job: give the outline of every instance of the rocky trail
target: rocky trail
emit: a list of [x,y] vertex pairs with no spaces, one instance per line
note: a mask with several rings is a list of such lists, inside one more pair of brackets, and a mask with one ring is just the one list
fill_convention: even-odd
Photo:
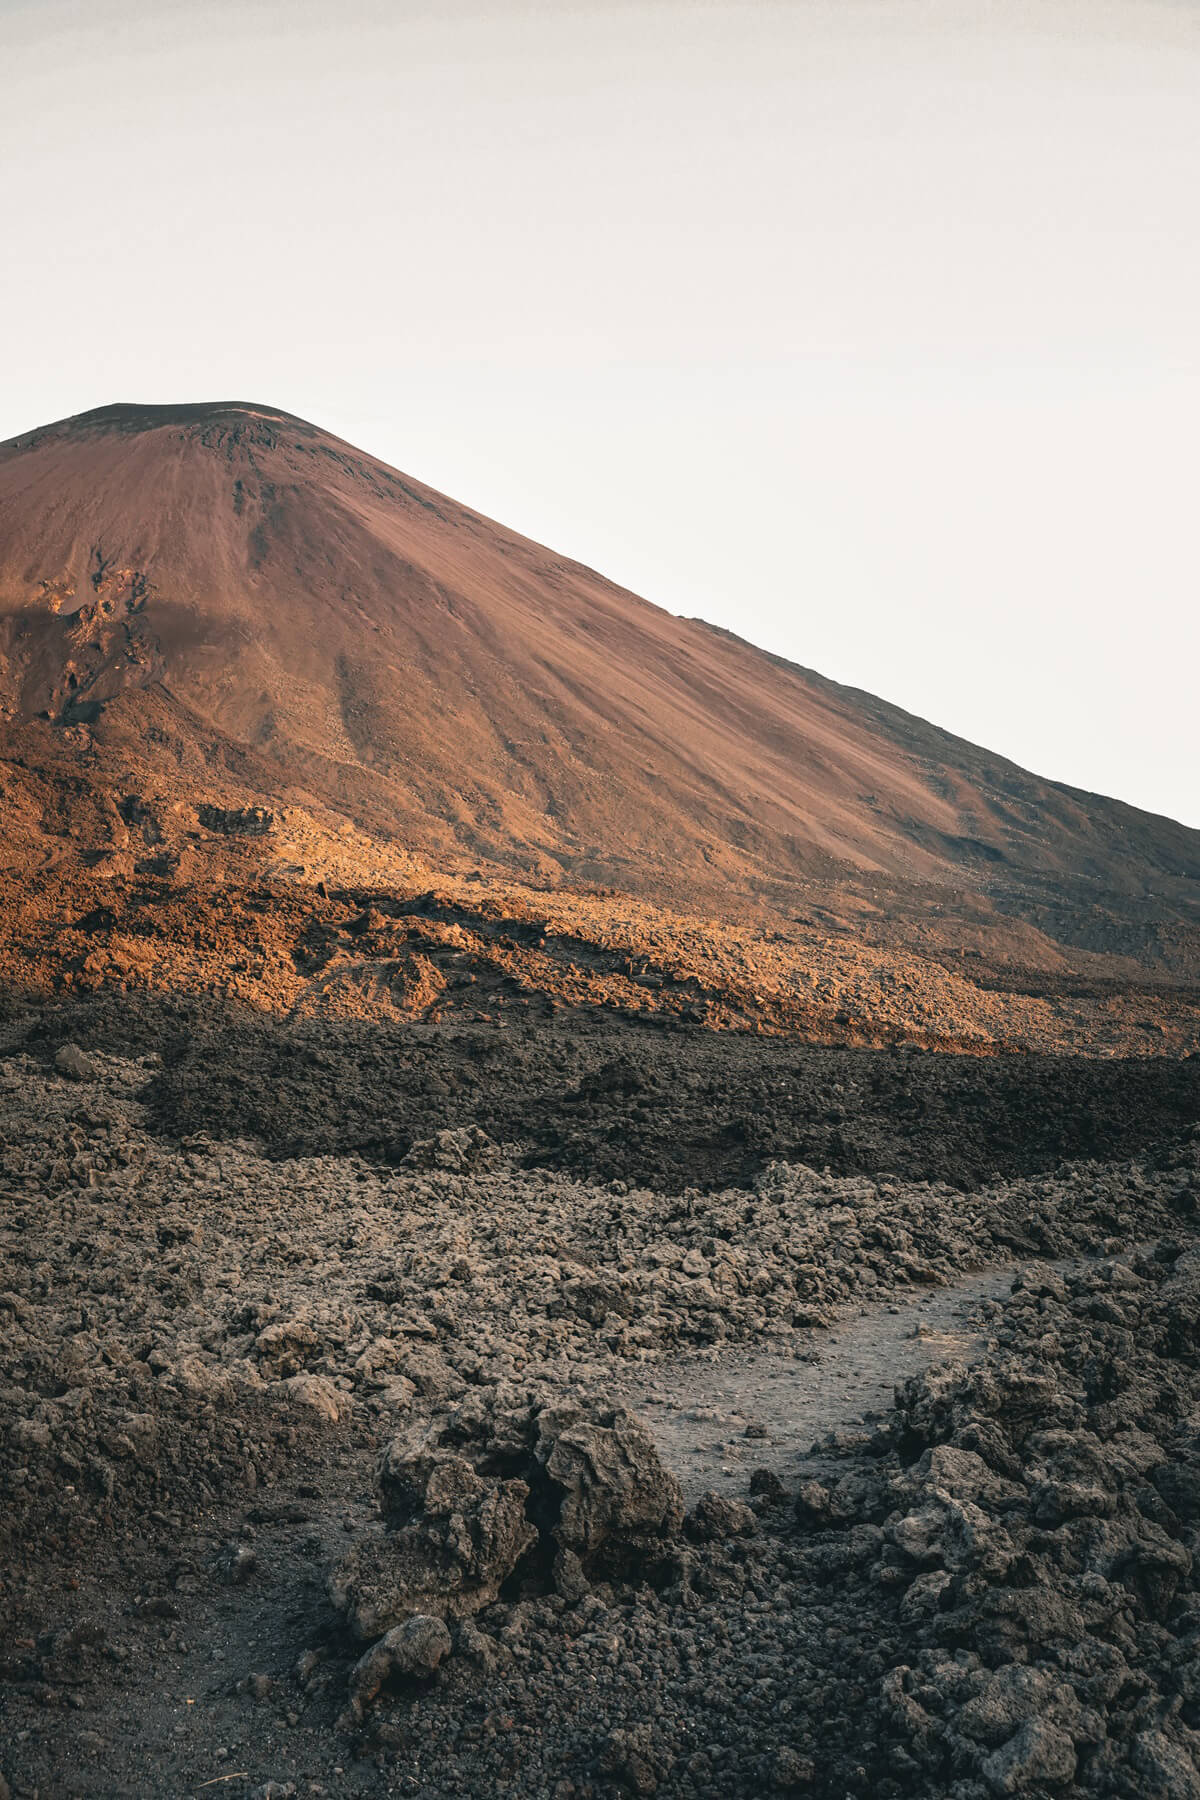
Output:
[[[1004,1795],[1200,1800],[1200,1249],[1200,1132],[1176,1124],[1123,1158],[1070,1161],[960,1185],[889,1171],[887,1139],[868,1171],[840,1172],[777,1156],[688,1187],[541,1166],[539,1141],[488,1134],[481,1104],[385,1158],[326,1148],[284,1154],[258,1136],[173,1128],[161,1101],[162,1060],[24,1036],[0,1063],[0,1740],[0,1779],[17,1800],[155,1800],[158,1795],[554,1800],[747,1800],[787,1793],[819,1800],[1001,1800]],[[345,1094],[353,1069],[330,1050],[311,1075]]]
[[788,1487],[826,1465],[818,1447],[823,1439],[862,1434],[891,1407],[897,1385],[942,1361],[977,1362],[987,1351],[987,1318],[1023,1271],[1020,1264],[1006,1264],[966,1274],[942,1288],[862,1305],[823,1331],[801,1330],[789,1351],[736,1350],[722,1354],[670,1358],[617,1389],[622,1401],[641,1413],[667,1467],[675,1474],[690,1505],[710,1490],[739,1492],[753,1469],[767,1468]]
[[[91,1796],[106,1779],[103,1754],[117,1743],[137,1746],[136,1762],[112,1794],[151,1792],[159,1771],[171,1770],[172,1792],[244,1791],[251,1777],[237,1766],[249,1740],[256,1763],[297,1732],[309,1767],[331,1781],[333,1791],[377,1778],[378,1770],[324,1724],[302,1723],[294,1697],[297,1643],[319,1644],[318,1666],[337,1637],[337,1620],[324,1577],[358,1534],[371,1531],[373,1457],[342,1442],[301,1478],[282,1481],[264,1504],[213,1509],[193,1539],[102,1602],[86,1576],[73,1575],[83,1614],[96,1604],[125,1615],[135,1643],[107,1642],[117,1679],[88,1711],[87,1726],[78,1732],[79,1767],[63,1778],[62,1793]],[[800,1330],[790,1351],[671,1358],[646,1378],[625,1383],[618,1397],[642,1411],[650,1434],[690,1507],[715,1486],[743,1495],[750,1469],[769,1468],[791,1488],[837,1466],[817,1440],[846,1444],[866,1436],[890,1407],[898,1384],[949,1358],[976,1360],[987,1350],[982,1302],[995,1314],[1022,1269],[1008,1265],[967,1274],[942,1290],[862,1306],[824,1331]],[[285,1731],[252,1729],[273,1704]],[[280,1757],[289,1768],[297,1761],[295,1737]]]

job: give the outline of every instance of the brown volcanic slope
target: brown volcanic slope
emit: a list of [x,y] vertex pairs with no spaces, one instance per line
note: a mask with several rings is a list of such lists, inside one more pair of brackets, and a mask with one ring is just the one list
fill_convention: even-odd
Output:
[[1135,955],[1162,970],[1191,970],[1200,908],[1200,832],[1036,777],[871,697],[784,662],[700,621],[677,618],[385,466],[308,423],[265,407],[234,405],[109,406],[0,445],[0,686],[10,814],[37,812],[37,837],[72,831],[85,841],[102,815],[145,824],[144,841],[178,849],[181,816],[195,828],[197,805],[305,809],[452,870],[480,864],[537,882],[597,882],[732,913],[757,900],[785,913],[802,894],[872,895],[871,916],[939,910],[1027,921],[1061,942]]

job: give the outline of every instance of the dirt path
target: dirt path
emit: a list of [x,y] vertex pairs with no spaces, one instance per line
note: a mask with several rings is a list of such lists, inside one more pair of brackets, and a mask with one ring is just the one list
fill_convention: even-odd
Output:
[[766,1466],[792,1487],[815,1441],[890,1406],[895,1385],[936,1361],[982,1354],[987,1339],[982,1321],[971,1318],[982,1302],[1008,1293],[1018,1264],[973,1272],[951,1286],[865,1306],[825,1330],[806,1331],[791,1351],[740,1349],[715,1357],[679,1357],[663,1363],[622,1387],[621,1399],[643,1415],[665,1460],[681,1481],[689,1506],[709,1488],[741,1495],[750,1470]]

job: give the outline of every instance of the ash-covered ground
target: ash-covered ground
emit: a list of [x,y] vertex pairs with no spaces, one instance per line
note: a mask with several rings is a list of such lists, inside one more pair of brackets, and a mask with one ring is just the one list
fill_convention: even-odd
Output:
[[1200,1795],[1200,1135],[1200,1061],[1097,1062],[851,1051],[567,1020],[540,1032],[300,1030],[111,996],[65,1008],[12,1008],[0,1041],[0,1473],[4,1486],[0,1656],[0,1795],[517,1796],[531,1800],[764,1796]]

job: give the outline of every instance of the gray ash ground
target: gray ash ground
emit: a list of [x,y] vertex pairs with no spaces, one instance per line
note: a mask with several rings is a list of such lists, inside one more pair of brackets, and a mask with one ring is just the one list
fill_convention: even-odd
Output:
[[[1200,1795],[1200,1272],[1195,1065],[997,1064],[600,1032],[579,1038],[551,1105],[552,1042],[470,1055],[430,1034],[391,1069],[333,1035],[266,1054],[264,1028],[140,1020],[105,1004],[68,1031],[56,1011],[10,1015],[0,1076],[0,1479],[4,1480],[0,1772],[17,1796],[297,1795],[528,1796],[533,1800],[754,1796]],[[845,1153],[814,1168],[794,1147],[837,1130]],[[750,1110],[744,1079],[762,1115],[732,1151],[727,1119]],[[54,1066],[66,1037],[88,1040],[89,1055]]]

